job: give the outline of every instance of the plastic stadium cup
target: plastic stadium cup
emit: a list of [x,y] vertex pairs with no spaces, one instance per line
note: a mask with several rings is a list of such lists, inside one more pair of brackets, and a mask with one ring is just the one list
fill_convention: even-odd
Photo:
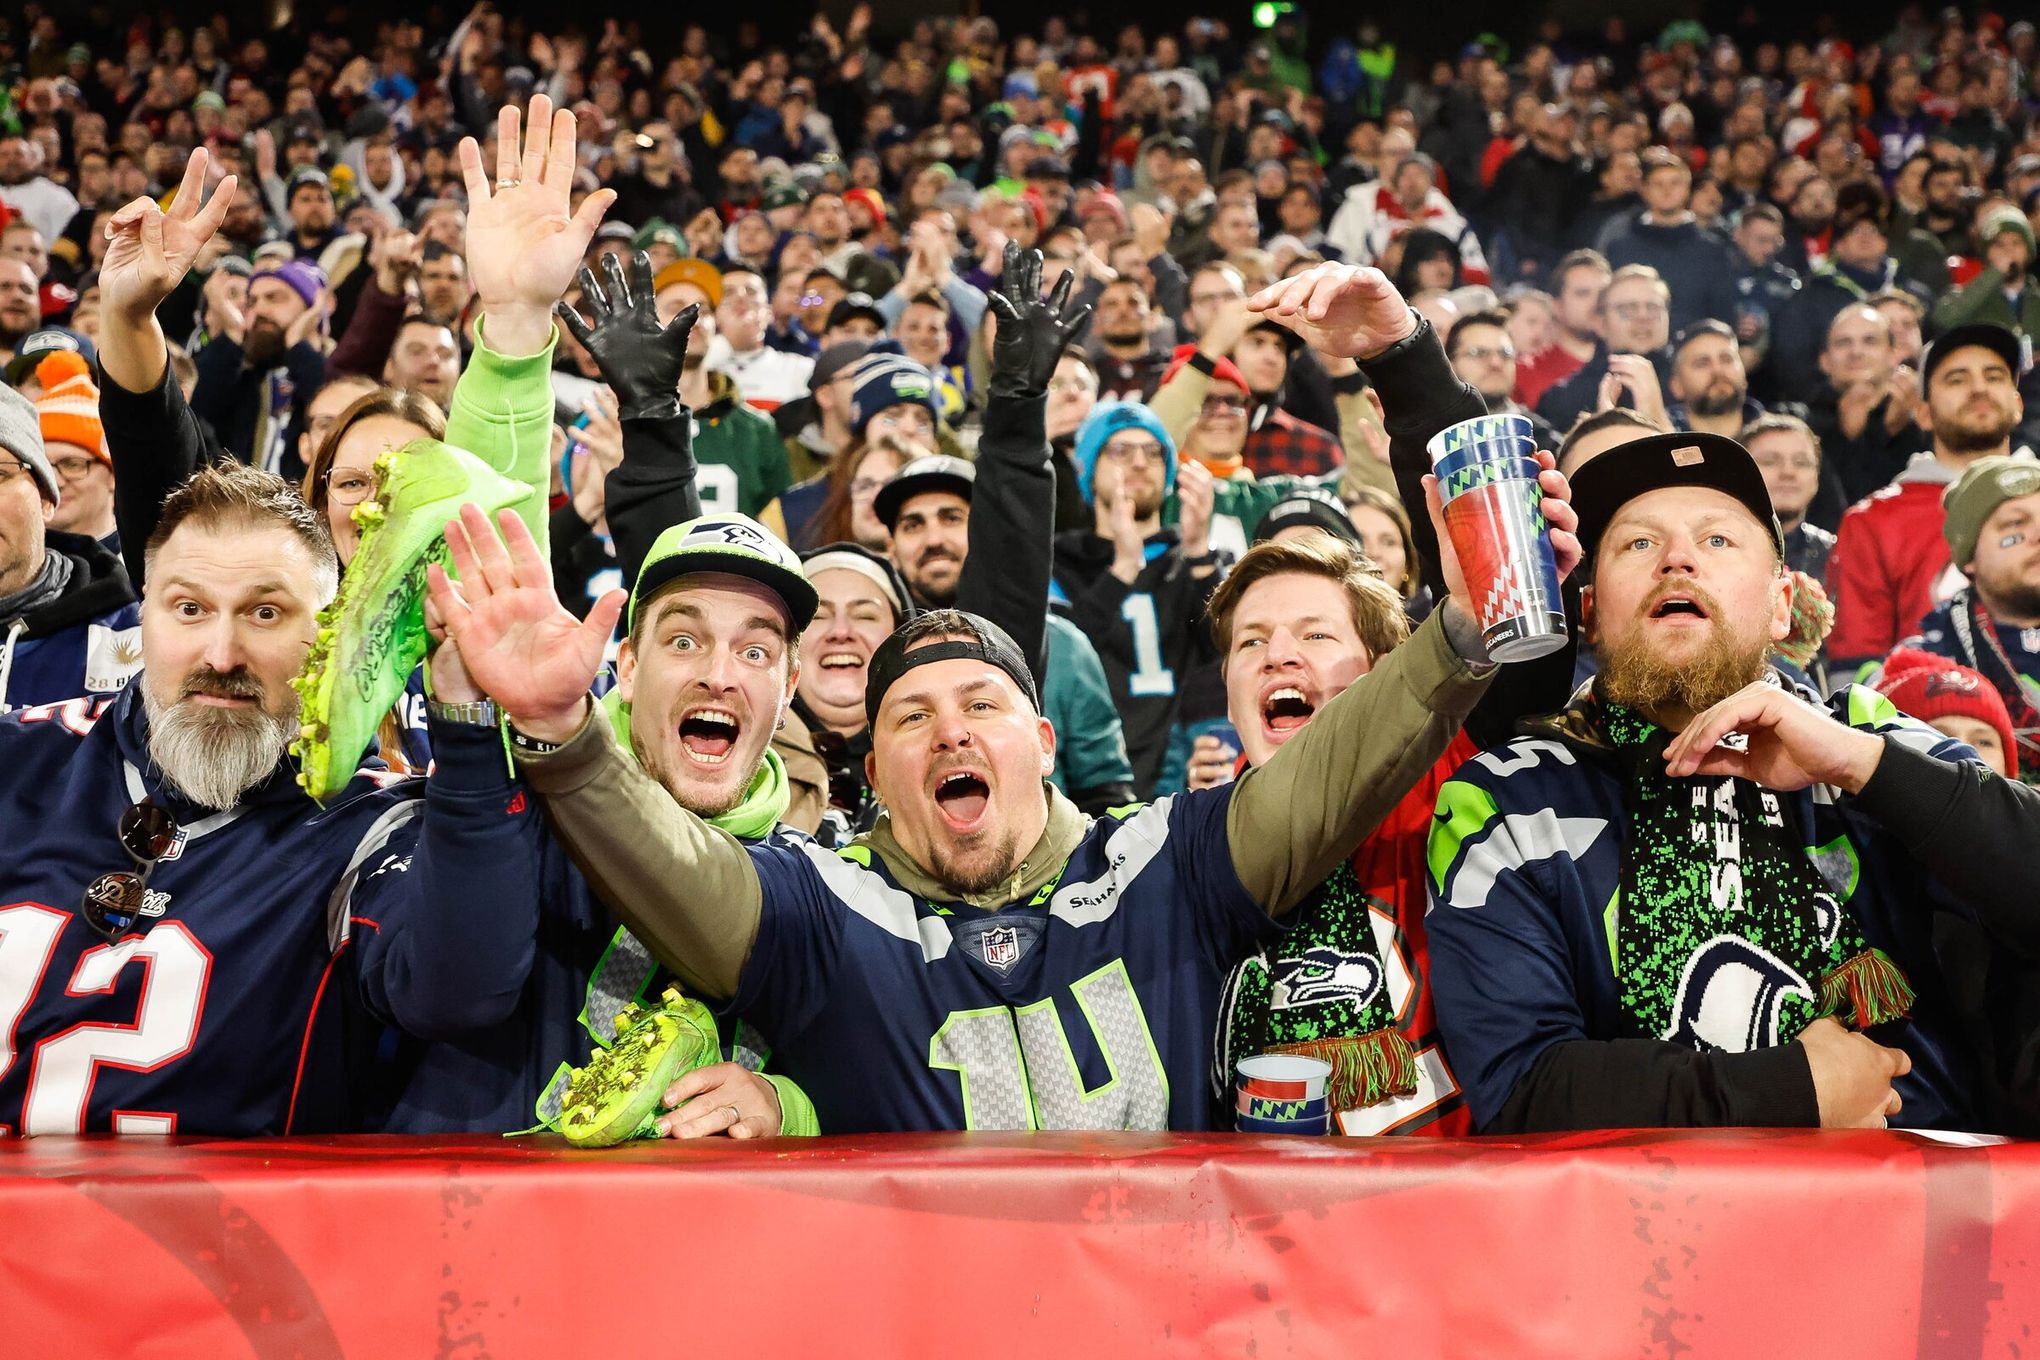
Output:
[[1327,1091],[1333,1068],[1322,1060],[1290,1054],[1266,1054],[1240,1060],[1236,1070],[1236,1127],[1240,1132],[1324,1135],[1329,1131],[1329,1105]]
[[1542,496],[1534,464],[1517,461],[1467,467],[1441,486],[1445,524],[1467,585],[1469,605],[1491,656],[1498,662],[1517,662],[1545,655],[1565,646],[1568,631],[1550,530],[1540,508]]
[[1526,417],[1509,413],[1478,417],[1459,422],[1439,432],[1428,441],[1427,447],[1432,463],[1436,465],[1455,453],[1480,449],[1514,440],[1534,441],[1535,433],[1533,423]]
[[1516,459],[1535,459],[1536,440],[1524,437],[1508,436],[1463,445],[1433,462],[1432,471],[1441,478],[1460,468],[1475,464]]

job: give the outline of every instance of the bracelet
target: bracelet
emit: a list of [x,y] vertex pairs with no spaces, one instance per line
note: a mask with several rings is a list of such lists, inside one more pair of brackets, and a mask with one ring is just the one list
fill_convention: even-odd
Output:
[[471,702],[445,703],[428,699],[426,707],[430,718],[443,722],[494,729],[499,725],[501,715],[496,703],[487,699]]
[[549,755],[561,749],[565,743],[550,742],[526,734],[512,724],[505,725],[510,745],[520,753],[536,756]]

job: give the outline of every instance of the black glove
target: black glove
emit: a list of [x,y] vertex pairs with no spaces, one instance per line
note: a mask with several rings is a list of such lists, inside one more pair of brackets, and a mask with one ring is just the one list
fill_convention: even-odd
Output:
[[1047,301],[1041,295],[1043,256],[1037,249],[1023,252],[1016,243],[1007,242],[1000,288],[989,296],[989,306],[997,315],[989,390],[993,397],[1032,399],[1043,397],[1063,350],[1078,340],[1087,327],[1093,310],[1087,305],[1065,315],[1076,272],[1066,271]]
[[677,389],[692,329],[700,314],[699,304],[687,306],[663,329],[657,319],[654,288],[648,255],[636,252],[628,282],[615,255],[605,256],[603,266],[609,282],[607,292],[589,268],[579,271],[583,295],[596,320],[592,328],[562,300],[555,309],[559,321],[594,358],[606,384],[616,393],[621,418],[675,415],[679,409]]

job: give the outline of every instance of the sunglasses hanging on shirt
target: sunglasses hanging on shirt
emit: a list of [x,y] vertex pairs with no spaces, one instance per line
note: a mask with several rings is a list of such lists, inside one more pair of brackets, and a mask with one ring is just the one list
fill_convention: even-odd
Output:
[[130,805],[121,816],[117,832],[121,846],[139,869],[112,870],[98,876],[86,888],[81,907],[88,923],[102,936],[112,941],[144,925],[148,880],[156,864],[175,846],[180,830],[168,810],[146,799]]

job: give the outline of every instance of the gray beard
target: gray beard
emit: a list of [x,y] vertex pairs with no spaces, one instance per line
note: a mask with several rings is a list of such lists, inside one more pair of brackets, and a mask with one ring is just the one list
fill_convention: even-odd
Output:
[[240,710],[200,708],[187,699],[165,707],[144,687],[143,698],[150,726],[148,744],[151,758],[164,777],[195,805],[221,812],[237,806],[243,794],[270,777],[298,728],[294,717],[258,709]]

